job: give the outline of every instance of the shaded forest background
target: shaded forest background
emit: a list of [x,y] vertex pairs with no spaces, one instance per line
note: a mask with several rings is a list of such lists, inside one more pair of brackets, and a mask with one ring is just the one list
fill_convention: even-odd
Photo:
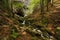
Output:
[[60,0],[0,0],[0,40],[60,40]]

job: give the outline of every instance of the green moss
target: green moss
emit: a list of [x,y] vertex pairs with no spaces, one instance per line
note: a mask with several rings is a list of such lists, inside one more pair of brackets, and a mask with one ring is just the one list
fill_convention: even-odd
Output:
[[15,1],[17,2],[13,2],[13,6],[19,8],[23,7],[23,3],[19,2]]

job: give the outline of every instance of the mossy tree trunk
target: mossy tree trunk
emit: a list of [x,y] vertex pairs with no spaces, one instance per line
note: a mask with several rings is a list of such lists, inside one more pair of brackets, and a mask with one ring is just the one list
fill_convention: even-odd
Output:
[[41,14],[45,13],[44,12],[44,0],[40,0],[40,2]]
[[48,10],[48,5],[49,1],[48,3],[49,0],[46,0],[47,2],[47,12]]
[[55,0],[51,0],[51,6],[53,6],[53,1]]
[[1,1],[3,2],[3,9],[7,11],[9,15],[9,17],[12,17],[13,16],[12,11],[12,0],[5,0]]

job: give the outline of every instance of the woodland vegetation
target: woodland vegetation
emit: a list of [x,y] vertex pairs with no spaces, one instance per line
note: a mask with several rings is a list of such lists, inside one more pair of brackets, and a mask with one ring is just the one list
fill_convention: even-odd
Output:
[[0,40],[60,40],[60,0],[0,0]]

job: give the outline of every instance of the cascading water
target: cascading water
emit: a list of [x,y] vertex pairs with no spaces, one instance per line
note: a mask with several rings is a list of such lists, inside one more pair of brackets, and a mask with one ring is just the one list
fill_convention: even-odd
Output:
[[[23,3],[26,8],[25,10],[23,7],[24,17],[25,17],[31,14],[32,14],[33,10],[34,10],[35,6],[39,4],[40,0],[35,1],[37,0],[24,0],[22,1]],[[25,24],[25,20],[24,20],[22,24]]]

